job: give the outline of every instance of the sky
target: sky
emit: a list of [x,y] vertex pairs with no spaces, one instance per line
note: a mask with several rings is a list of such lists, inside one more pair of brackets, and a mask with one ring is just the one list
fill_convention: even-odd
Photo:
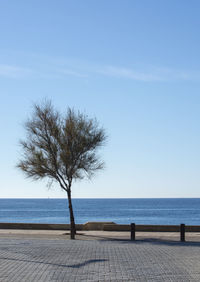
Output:
[[74,183],[72,190],[72,198],[145,198],[200,197],[200,34],[199,0],[170,0],[166,1],[132,0],[70,1],[38,0],[0,1],[0,127],[1,131],[0,162],[0,198],[65,198],[66,194],[55,184],[50,190],[44,181],[35,182],[27,178],[15,167],[21,155],[19,140],[25,138],[24,122],[31,116],[33,103],[40,103],[45,99],[50,99],[55,107],[63,113],[70,107],[85,113],[92,118],[97,118],[99,124],[105,128],[108,138],[106,145],[99,153],[106,165],[104,170],[97,173],[93,179]]

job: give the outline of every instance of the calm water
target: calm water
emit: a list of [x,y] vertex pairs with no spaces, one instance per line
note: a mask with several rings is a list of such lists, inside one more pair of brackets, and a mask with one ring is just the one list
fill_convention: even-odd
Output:
[[[200,199],[193,199],[186,199],[74,199],[73,202],[76,223],[84,223],[90,221],[111,221],[122,224],[129,224],[130,222],[134,222],[138,224],[178,224],[183,223],[193,225],[200,225]],[[69,217],[67,199],[0,199],[0,222],[16,222],[39,223],[69,223]]]

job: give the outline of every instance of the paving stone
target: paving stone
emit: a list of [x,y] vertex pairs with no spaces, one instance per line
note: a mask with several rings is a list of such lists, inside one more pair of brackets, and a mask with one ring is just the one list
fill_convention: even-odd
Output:
[[200,281],[200,243],[188,242],[183,243],[177,242],[147,241],[135,241],[135,242],[119,240],[76,240],[32,239],[0,238],[0,282],[31,282],[68,281],[72,282],[83,281],[165,281]]

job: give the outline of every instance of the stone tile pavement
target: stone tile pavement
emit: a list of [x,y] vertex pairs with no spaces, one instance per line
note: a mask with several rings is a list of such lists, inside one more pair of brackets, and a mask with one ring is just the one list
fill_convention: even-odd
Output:
[[200,281],[200,243],[196,242],[185,242],[185,243],[156,240],[140,240],[133,242],[126,240],[89,240],[46,239],[16,238],[0,238],[0,282],[8,282],[71,281]]

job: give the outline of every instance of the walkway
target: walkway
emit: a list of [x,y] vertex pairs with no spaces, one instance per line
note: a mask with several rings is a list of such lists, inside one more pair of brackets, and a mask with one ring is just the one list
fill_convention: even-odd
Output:
[[29,238],[13,238],[15,237],[6,238],[0,237],[0,282],[28,282],[65,281],[163,281],[200,281],[200,243],[196,242],[190,242],[182,243],[174,241],[152,240],[145,239],[132,242],[127,240],[95,239],[88,238],[74,241],[60,238],[54,239]]

